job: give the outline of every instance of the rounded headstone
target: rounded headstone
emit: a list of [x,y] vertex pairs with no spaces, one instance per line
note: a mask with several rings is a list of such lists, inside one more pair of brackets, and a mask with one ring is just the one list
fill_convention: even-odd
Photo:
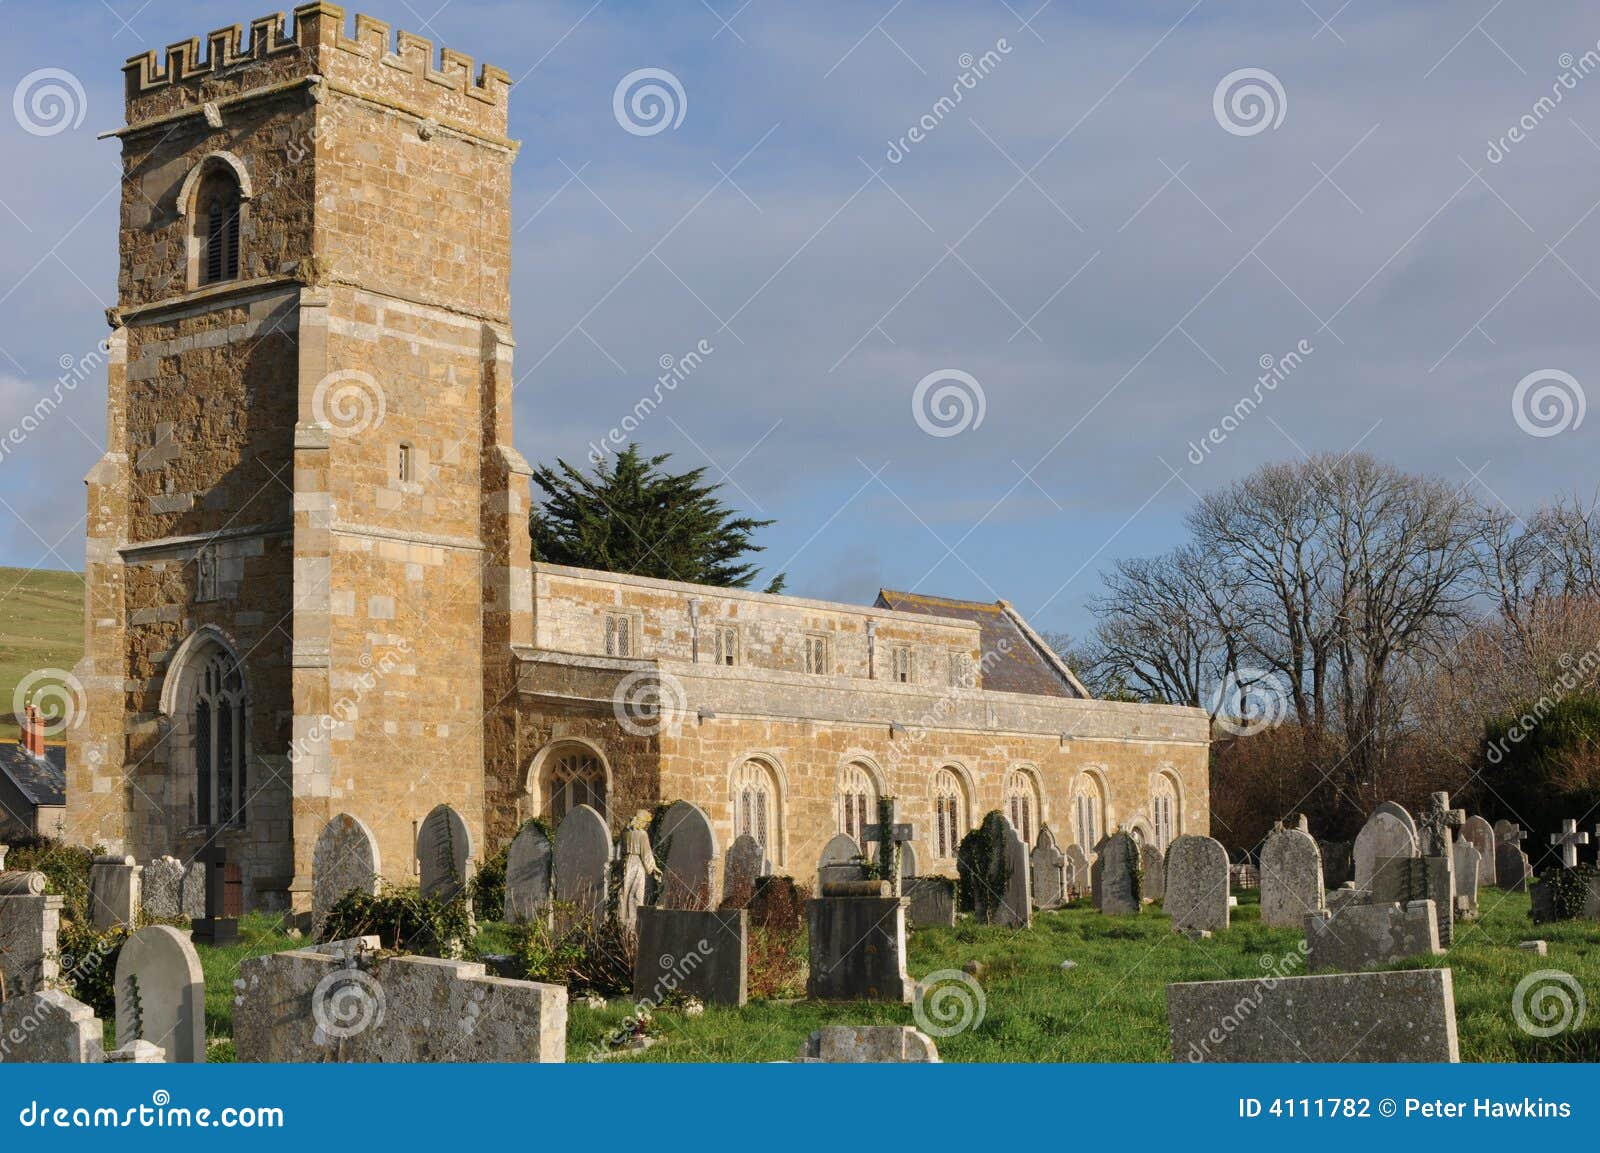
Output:
[[579,805],[567,813],[557,831],[553,855],[556,897],[559,901],[574,906],[580,914],[600,919],[605,913],[609,864],[612,853],[612,840],[604,818],[591,806]]
[[1262,924],[1298,929],[1303,927],[1305,914],[1320,911],[1324,906],[1324,884],[1321,855],[1317,842],[1307,833],[1297,828],[1276,828],[1269,833],[1261,849],[1260,862],[1260,908]]
[[138,1039],[164,1047],[172,1063],[202,1063],[206,1060],[204,1014],[204,976],[196,951],[187,934],[167,925],[150,925],[133,932],[123,944],[115,967],[116,1043],[121,1048]]
[[1403,808],[1391,802],[1384,802],[1375,810],[1356,837],[1353,850],[1355,886],[1359,889],[1371,889],[1378,862],[1388,858],[1420,856],[1420,846],[1415,822]]
[[508,850],[505,889],[505,914],[508,922],[515,923],[536,921],[552,898],[554,860],[554,845],[541,826],[535,822],[529,822],[515,836]]
[[726,854],[723,891],[726,899],[746,902],[754,893],[756,879],[771,872],[765,852],[759,842],[750,834],[742,834],[736,838]]
[[419,862],[421,893],[423,897],[444,901],[452,900],[461,893],[468,879],[468,862],[473,854],[469,830],[462,816],[448,805],[442,804],[430,811],[419,828],[417,836],[417,858]]
[[1495,848],[1496,840],[1493,826],[1481,816],[1473,815],[1468,817],[1462,828],[1461,836],[1472,844],[1477,850],[1480,856],[1478,878],[1480,885],[1494,885],[1497,879],[1495,872]]
[[381,869],[378,844],[370,830],[358,817],[341,812],[326,823],[314,846],[312,885],[312,918],[314,935],[319,935],[328,913],[339,900],[352,890],[374,895],[377,891]]
[[1128,914],[1140,912],[1140,849],[1133,837],[1125,832],[1118,832],[1101,841],[1091,869],[1091,884],[1096,906],[1101,912],[1111,914]]
[[655,848],[662,872],[659,906],[665,908],[706,910],[716,908],[717,902],[715,864],[719,857],[718,844],[712,824],[704,812],[692,803],[681,800],[671,803],[657,825]]
[[1165,895],[1165,858],[1161,849],[1149,843],[1140,846],[1142,873],[1141,897],[1160,901]]
[[1229,926],[1229,864],[1226,850],[1217,840],[1206,836],[1184,835],[1176,838],[1169,846],[1166,857],[1166,888],[1162,908],[1171,916],[1174,930],[1218,931]]

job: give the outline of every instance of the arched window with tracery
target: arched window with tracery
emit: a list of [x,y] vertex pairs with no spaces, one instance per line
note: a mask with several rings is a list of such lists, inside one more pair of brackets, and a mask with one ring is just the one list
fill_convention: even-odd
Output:
[[751,758],[740,765],[733,782],[733,798],[736,836],[749,835],[760,844],[769,859],[777,859],[776,844],[778,802],[776,782],[768,765],[762,761]]
[[962,837],[967,829],[967,809],[965,793],[960,777],[951,768],[943,768],[936,772],[934,786],[935,844],[936,858],[953,860]]
[[238,180],[232,169],[222,163],[211,163],[201,178],[192,211],[196,283],[202,286],[236,279],[239,275],[242,198]]
[[1080,775],[1073,791],[1073,815],[1074,829],[1077,842],[1087,852],[1093,852],[1101,837],[1103,826],[1103,800],[1098,782],[1091,774],[1085,773]]
[[1152,790],[1151,807],[1156,847],[1164,850],[1180,832],[1176,783],[1164,772],[1157,775]]
[[232,651],[214,642],[197,655],[193,671],[192,697],[189,706],[195,780],[195,822],[206,827],[243,823],[246,753],[246,696],[243,672]]
[[1024,843],[1031,846],[1040,810],[1038,794],[1031,775],[1019,770],[1013,770],[1007,774],[1005,781],[1005,812]]
[[544,814],[557,826],[569,811],[581,805],[589,805],[603,816],[607,817],[606,775],[604,766],[593,750],[581,745],[558,747],[545,758],[541,784]]
[[840,772],[838,791],[838,830],[853,838],[860,846],[863,832],[876,817],[878,795],[876,786],[871,775],[864,766],[851,763]]

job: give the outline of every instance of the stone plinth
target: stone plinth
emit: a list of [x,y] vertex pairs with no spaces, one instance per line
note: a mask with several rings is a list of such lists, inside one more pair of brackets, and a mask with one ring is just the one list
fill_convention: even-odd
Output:
[[633,999],[658,1004],[674,992],[695,996],[707,1004],[742,1006],[747,1001],[748,940],[749,914],[747,910],[708,911],[661,909],[645,906],[638,909],[637,925],[638,939],[634,973]]
[[916,987],[907,974],[905,963],[905,898],[891,897],[825,897],[807,902],[810,960],[807,993],[811,999],[845,1001],[861,1000],[911,1003]]

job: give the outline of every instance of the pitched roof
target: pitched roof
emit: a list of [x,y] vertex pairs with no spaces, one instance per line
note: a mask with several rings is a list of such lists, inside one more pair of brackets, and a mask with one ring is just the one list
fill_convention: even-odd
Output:
[[45,758],[35,758],[13,742],[0,743],[0,773],[4,773],[27,800],[36,806],[63,806],[65,802],[65,747],[47,745]]
[[978,602],[881,589],[875,605],[882,608],[975,622],[980,630],[982,687],[994,691],[1079,698],[1086,698],[1090,695],[1066,664],[1006,601]]

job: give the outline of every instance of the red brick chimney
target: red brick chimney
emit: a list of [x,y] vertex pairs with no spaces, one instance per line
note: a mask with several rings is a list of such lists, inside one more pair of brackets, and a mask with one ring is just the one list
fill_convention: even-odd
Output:
[[45,757],[43,726],[37,708],[29,704],[25,709],[24,716],[20,725],[19,744],[24,751],[36,757]]

